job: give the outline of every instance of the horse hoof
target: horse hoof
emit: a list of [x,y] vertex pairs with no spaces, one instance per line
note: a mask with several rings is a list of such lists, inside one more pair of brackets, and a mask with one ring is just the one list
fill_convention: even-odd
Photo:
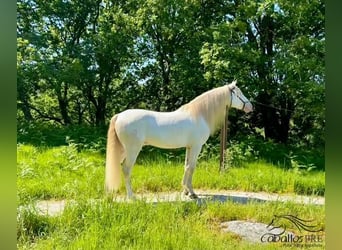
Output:
[[183,191],[183,195],[188,196],[189,195],[189,191],[185,190]]
[[127,201],[132,202],[137,201],[137,197],[134,195],[129,195],[131,196],[127,196]]
[[193,193],[189,195],[189,198],[194,199],[198,199],[198,196],[194,193]]

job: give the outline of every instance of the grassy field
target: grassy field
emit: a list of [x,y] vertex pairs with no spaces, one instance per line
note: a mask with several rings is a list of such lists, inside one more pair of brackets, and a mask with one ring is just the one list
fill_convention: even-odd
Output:
[[[269,223],[275,214],[290,214],[305,218],[313,219],[324,226],[325,211],[324,206],[302,205],[289,202],[285,203],[274,202],[241,204],[230,202],[221,203],[211,202],[199,205],[194,202],[150,203],[139,202],[127,203],[115,203],[105,199],[103,194],[104,166],[104,155],[102,151],[89,149],[79,150],[77,145],[71,144],[67,146],[43,147],[19,144],[17,151],[17,198],[18,202],[17,235],[19,249],[280,249],[276,243],[267,245],[251,245],[235,235],[221,232],[219,224],[224,221],[237,219]],[[246,163],[239,167],[232,167],[222,173],[218,172],[218,161],[214,158],[205,159],[201,158],[194,174],[193,184],[195,189],[239,190],[246,191],[301,194],[310,195],[325,195],[325,171],[304,171],[299,168],[287,169],[261,161]],[[183,163],[181,157],[173,159],[154,156],[142,155],[133,170],[132,177],[133,190],[137,193],[172,191],[181,191],[181,182],[183,171]],[[37,214],[33,205],[35,201],[44,199],[65,199],[77,201],[77,206],[67,206],[63,214],[55,217],[48,217]],[[123,185],[118,193],[125,195],[125,189]],[[291,230],[298,231],[294,226],[288,225]],[[94,198],[98,202],[91,202]]]

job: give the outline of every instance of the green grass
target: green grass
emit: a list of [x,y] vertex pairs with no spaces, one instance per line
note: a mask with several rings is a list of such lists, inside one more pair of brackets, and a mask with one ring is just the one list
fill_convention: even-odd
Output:
[[[17,239],[19,249],[251,249],[250,244],[232,234],[220,232],[219,222],[239,219],[269,223],[275,214],[290,214],[320,222],[324,226],[325,206],[302,205],[291,203],[258,203],[240,204],[229,201],[224,203],[210,202],[199,205],[194,202],[179,202],[154,204],[141,202],[125,203],[116,203],[106,200],[103,193],[104,169],[104,155],[102,151],[90,150],[81,150],[73,143],[68,146],[50,147],[39,147],[27,145],[18,145],[17,156],[17,170],[18,204],[22,206],[18,211]],[[220,174],[218,170],[218,161],[213,159],[199,161],[194,175],[193,184],[195,189],[231,189],[235,190],[324,195],[325,189],[325,171],[302,171],[298,169],[288,170],[260,161],[243,164],[241,167],[233,167]],[[181,191],[181,181],[183,173],[183,163],[179,158],[173,159],[162,157],[150,157],[142,154],[133,170],[132,177],[133,190],[138,193],[170,191]],[[61,216],[49,217],[38,215],[32,205],[36,199],[74,199],[78,205],[69,205]],[[279,249],[279,245],[271,244],[269,246],[253,245],[252,249]],[[119,193],[125,195],[125,189],[123,184]],[[95,198],[97,202],[89,202]],[[297,230],[292,224],[292,230]]]
[[[251,249],[250,244],[243,241],[238,237],[232,234],[220,232],[220,222],[231,220],[245,220],[269,223],[274,214],[290,213],[305,218],[310,218],[320,222],[324,222],[324,208],[313,206],[305,206],[288,203],[266,203],[260,204],[252,203],[245,205],[230,202],[224,203],[210,203],[198,205],[194,202],[186,202],[162,203],[156,204],[140,202],[128,203],[115,203],[103,200],[93,203],[78,199],[78,206],[69,205],[61,216],[49,218],[38,215],[32,210],[21,211],[18,221],[19,228],[18,237],[19,249],[134,249]],[[252,249],[279,249],[279,245],[272,244],[268,246],[253,245]],[[293,225],[289,229],[297,231]],[[287,247],[287,249],[296,249]]]
[[[25,145],[19,145],[17,154],[18,162],[18,167],[17,171],[18,179],[17,183],[18,187],[19,202],[32,199],[65,198],[75,199],[80,196],[98,198],[103,197],[104,165],[104,154],[85,150],[79,152],[75,146],[63,146],[51,148],[41,148]],[[293,193],[311,195],[324,195],[325,189],[325,173],[321,171],[302,171],[286,170],[264,162],[247,163],[242,167],[233,167],[221,173],[218,169],[218,162],[214,160],[200,160],[193,176],[193,185],[195,189],[229,189],[246,191],[284,193]],[[181,191],[181,181],[183,173],[183,163],[179,161],[166,161],[162,158],[150,160],[145,157],[140,157],[133,169],[132,176],[132,185],[135,192]],[[120,193],[125,194],[125,188],[123,184]]]

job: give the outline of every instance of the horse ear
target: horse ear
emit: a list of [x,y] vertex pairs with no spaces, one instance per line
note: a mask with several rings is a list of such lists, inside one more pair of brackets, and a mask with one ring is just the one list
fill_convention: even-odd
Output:
[[230,89],[234,89],[236,86],[237,80],[234,80],[232,83],[228,84],[228,85]]

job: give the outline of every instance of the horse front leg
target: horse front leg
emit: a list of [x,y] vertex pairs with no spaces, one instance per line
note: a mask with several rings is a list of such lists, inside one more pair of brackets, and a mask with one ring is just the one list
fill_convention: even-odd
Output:
[[185,166],[184,174],[183,178],[182,183],[184,189],[183,194],[188,195],[190,198],[195,199],[199,197],[195,194],[195,193],[192,186],[192,178],[196,165],[197,159],[201,150],[201,146],[197,146],[195,147],[190,147],[186,149]]

